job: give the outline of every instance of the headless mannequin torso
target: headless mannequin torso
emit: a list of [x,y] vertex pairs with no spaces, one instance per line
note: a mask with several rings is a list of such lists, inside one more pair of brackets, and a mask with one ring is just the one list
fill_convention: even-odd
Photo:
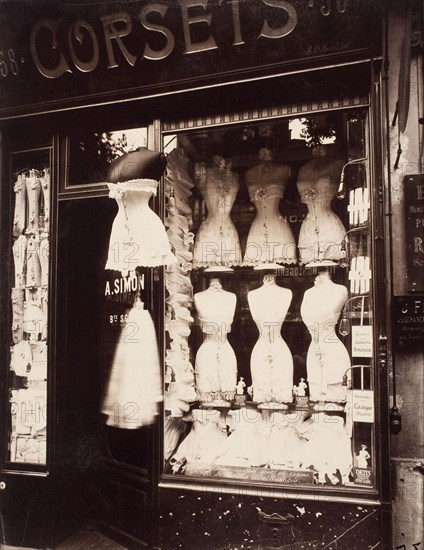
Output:
[[238,233],[230,217],[230,213],[239,189],[239,183],[237,174],[231,170],[230,164],[221,156],[214,156],[212,164],[208,165],[201,163],[196,166],[196,178],[198,187],[202,194],[207,208],[207,217],[202,223],[196,236],[192,262],[194,267],[225,266],[237,265],[241,263],[241,253]]
[[308,213],[301,226],[298,243],[301,262],[306,263],[316,260],[338,260],[341,256],[341,244],[345,235],[346,231],[339,217],[332,211],[330,204],[337,191],[343,165],[343,160],[327,158],[325,146],[316,146],[313,152],[315,158],[307,163],[300,169],[297,184],[302,201],[308,206]]
[[236,304],[236,294],[224,291],[218,278],[212,278],[208,289],[194,295],[194,303],[197,310],[201,327],[204,334],[204,340],[197,352],[195,363],[196,389],[201,401],[218,406],[226,404],[234,398],[237,381],[237,363],[234,351],[227,339],[227,335],[231,330]]
[[286,219],[281,216],[279,209],[279,205],[284,193],[291,171],[289,166],[272,162],[272,152],[265,148],[260,151],[261,163],[247,170],[245,175],[250,197],[256,209],[256,216],[250,228],[244,258],[244,265],[256,265],[262,263],[296,263],[296,249],[294,237]]
[[347,349],[337,336],[335,329],[341,311],[348,297],[348,293],[345,286],[333,283],[328,272],[323,270],[316,278],[314,286],[305,292],[300,311],[302,318],[312,337],[307,356],[307,374],[311,401],[346,401],[346,386],[342,386],[343,376],[350,367],[350,359]]
[[275,403],[292,402],[293,372],[293,361],[290,350],[281,336],[281,327],[286,315],[292,299],[292,290],[277,286],[274,275],[265,275],[263,286],[248,292],[248,302],[252,316],[259,330],[259,337],[252,351],[251,360],[251,370],[254,401],[262,403],[271,402]]

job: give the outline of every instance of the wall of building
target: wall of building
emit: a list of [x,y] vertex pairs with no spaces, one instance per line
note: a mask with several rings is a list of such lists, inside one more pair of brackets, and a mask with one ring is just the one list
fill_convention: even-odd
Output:
[[[402,41],[404,36],[405,10],[405,1],[388,1],[389,7],[387,51],[389,60],[388,81],[389,154],[385,156],[387,182],[391,188],[391,203],[388,207],[388,213],[392,213],[391,227],[387,216],[387,230],[391,231],[393,258],[393,286],[391,294],[399,296],[408,294],[406,263],[406,236],[404,206],[404,175],[422,173],[423,125],[419,123],[419,118],[423,117],[424,102],[423,75],[423,47],[422,18],[416,19],[421,9],[420,2],[415,2],[412,22],[413,42],[411,53],[409,96],[409,114],[405,132],[400,135],[401,153],[398,168],[394,167],[396,161],[398,146],[398,126],[391,126],[395,112],[398,90],[399,71],[402,63]],[[399,434],[391,436],[392,484],[393,506],[393,548],[400,547],[404,544],[407,549],[420,542],[420,548],[424,545],[424,384],[424,359],[422,351],[393,351],[391,378],[393,384],[393,371],[396,377],[396,403],[402,416],[402,429]]]

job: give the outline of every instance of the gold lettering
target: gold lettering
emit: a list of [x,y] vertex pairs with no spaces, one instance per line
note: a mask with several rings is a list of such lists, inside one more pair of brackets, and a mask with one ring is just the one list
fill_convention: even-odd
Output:
[[[97,67],[99,60],[99,48],[97,38],[93,29],[88,23],[82,20],[78,20],[69,30],[68,37],[69,49],[73,63],[77,69],[84,73],[92,72]],[[72,39],[72,34],[81,46],[84,40],[83,28],[90,35],[93,53],[90,61],[84,62],[79,59],[75,52]]]
[[295,8],[288,2],[284,0],[262,0],[265,5],[275,8],[282,9],[287,12],[288,20],[282,27],[274,28],[270,26],[267,20],[265,20],[259,37],[271,38],[276,39],[281,38],[288,35],[293,31],[297,24],[297,13]]
[[164,59],[172,53],[175,45],[175,41],[173,33],[166,27],[152,23],[147,22],[147,15],[152,12],[158,12],[163,18],[168,8],[166,5],[158,3],[153,3],[143,7],[140,13],[140,20],[143,27],[149,30],[163,34],[167,41],[165,47],[160,50],[154,50],[146,43],[143,54],[143,57],[150,60],[160,60]]
[[234,36],[233,45],[239,45],[244,44],[244,40],[242,39],[240,21],[240,17],[239,4],[240,0],[229,0],[232,8],[232,13],[234,32]]
[[420,200],[424,200],[424,185],[418,185],[417,188],[417,199]]
[[208,2],[208,0],[179,0],[181,10],[185,43],[185,47],[184,54],[195,53],[213,49],[217,49],[217,44],[212,36],[205,40],[197,43],[192,42],[190,26],[195,23],[206,23],[210,25],[212,14],[208,14],[192,16],[189,16],[189,8],[193,7],[200,6],[205,10]]
[[424,253],[423,242],[422,238],[418,237],[414,237],[414,252],[417,253]]
[[[128,13],[122,12],[121,13],[113,14],[100,17],[103,24],[104,35],[108,58],[108,68],[115,68],[119,66],[114,57],[112,39],[116,40],[121,52],[128,63],[134,67],[137,57],[130,53],[127,49],[122,40],[122,37],[128,36],[131,32],[132,28],[132,22]],[[123,29],[118,30],[114,24],[122,21],[125,25]]]
[[40,30],[45,29],[50,30],[52,37],[51,46],[52,50],[58,50],[58,44],[56,39],[58,27],[59,27],[61,20],[43,19],[36,23],[32,29],[30,39],[30,46],[32,58],[39,72],[47,78],[54,79],[59,77],[66,72],[72,73],[72,72],[62,52],[58,52],[60,56],[59,62],[55,68],[51,69],[47,68],[41,61],[38,54],[37,45],[37,40]]

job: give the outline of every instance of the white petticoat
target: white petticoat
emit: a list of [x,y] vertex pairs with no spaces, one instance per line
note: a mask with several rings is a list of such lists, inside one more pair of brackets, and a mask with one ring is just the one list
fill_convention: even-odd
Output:
[[141,304],[136,303],[129,313],[127,322],[122,331],[117,345],[101,410],[107,417],[107,424],[116,427],[127,429],[133,429],[152,424],[159,412],[158,404],[162,401],[161,375],[155,328],[149,311],[143,309]]

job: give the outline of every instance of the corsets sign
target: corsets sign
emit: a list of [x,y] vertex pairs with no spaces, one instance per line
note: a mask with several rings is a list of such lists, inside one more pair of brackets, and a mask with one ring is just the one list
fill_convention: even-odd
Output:
[[1,109],[5,113],[39,103],[59,108],[77,100],[85,105],[99,100],[103,95],[118,94],[126,97],[145,96],[169,90],[189,89],[196,85],[220,83],[248,76],[264,75],[307,64],[317,66],[328,64],[328,59],[368,59],[373,51],[376,6],[371,0],[188,0],[82,3],[13,2],[7,0],[1,3],[0,63]]

